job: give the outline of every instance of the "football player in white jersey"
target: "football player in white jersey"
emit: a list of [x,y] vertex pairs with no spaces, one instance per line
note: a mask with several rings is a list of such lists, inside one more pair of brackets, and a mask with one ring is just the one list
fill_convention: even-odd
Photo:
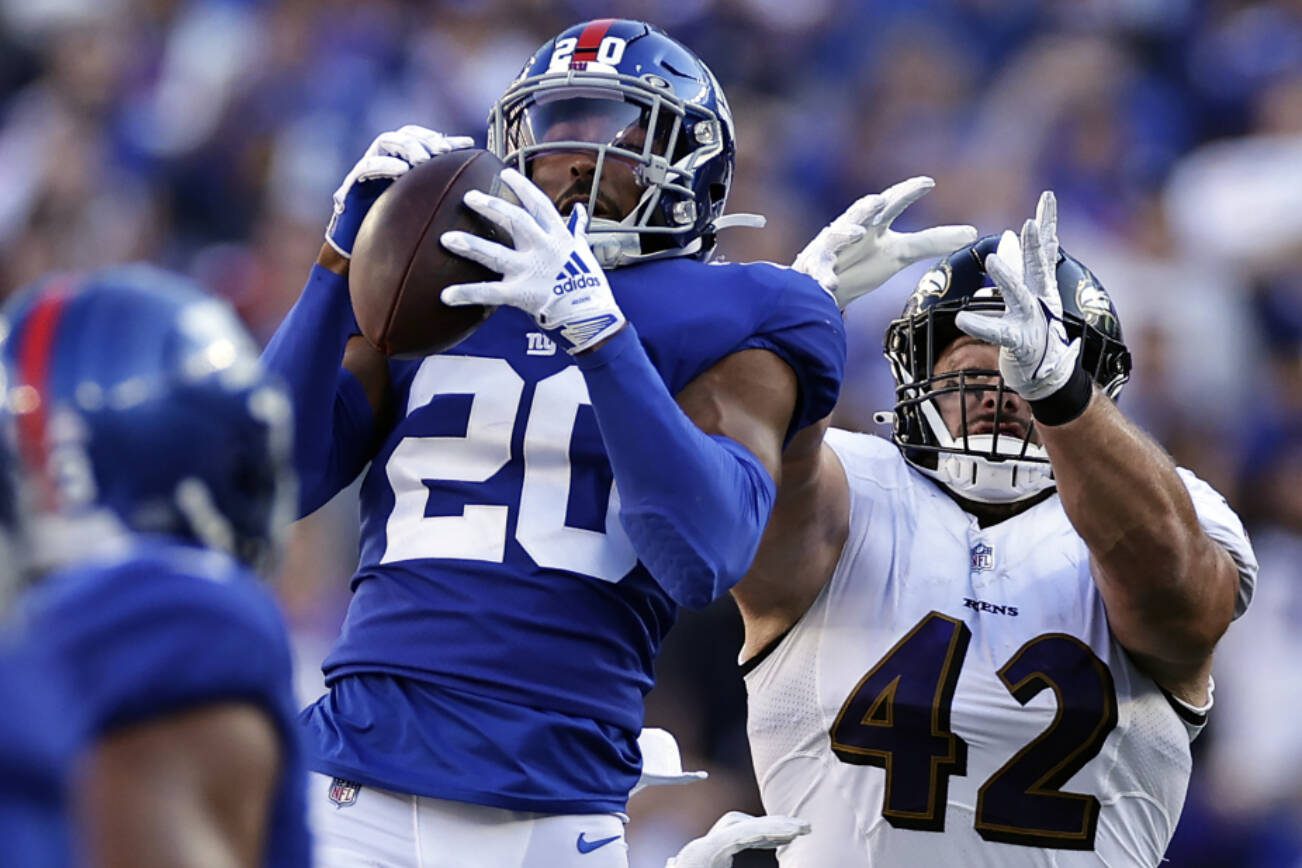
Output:
[[[1057,248],[1055,199],[1047,192],[1019,238],[1011,232],[966,246],[928,272],[887,334],[885,351],[898,385],[891,440],[843,431],[810,432],[788,450],[781,493],[753,571],[734,592],[747,623],[743,665],[749,697],[749,737],[765,809],[809,820],[813,829],[780,852],[782,866],[908,865],[1157,865],[1180,816],[1191,768],[1190,745],[1212,704],[1211,660],[1216,641],[1249,602],[1258,567],[1240,521],[1216,492],[1172,460],[1113,404],[1131,369],[1115,308],[1093,274]],[[861,291],[842,285],[842,302]]]

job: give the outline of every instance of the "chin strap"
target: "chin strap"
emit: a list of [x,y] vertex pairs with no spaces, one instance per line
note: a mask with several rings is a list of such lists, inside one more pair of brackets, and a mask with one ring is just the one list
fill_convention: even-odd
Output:
[[[1048,466],[1010,459],[996,462],[984,457],[940,452],[937,457],[937,468],[933,469],[918,465],[918,469],[940,482],[960,496],[980,503],[1003,504],[1012,503],[1037,495],[1053,485],[1052,473]],[[981,435],[967,438],[973,442],[988,436]]]
[[762,215],[749,213],[737,213],[722,216],[714,222],[713,227],[714,232],[732,228],[747,228],[762,229],[767,225],[767,218]]
[[[1047,462],[1047,453],[1041,446],[1027,444],[1025,456],[1043,461],[1031,461],[1018,458],[1022,448],[997,461],[981,455],[943,452],[936,453],[936,468],[931,468],[910,458],[908,450],[904,452],[906,460],[920,471],[936,480],[963,498],[977,502],[1003,504],[1016,502],[1040,493],[1054,484],[1051,466]],[[996,454],[996,446],[1010,442],[1011,438],[1000,437],[998,445],[994,434],[971,435],[959,441],[952,437],[935,407],[928,400],[919,405],[923,418],[939,445],[947,449],[967,449],[971,451]],[[877,424],[893,424],[897,418],[893,411],[879,411],[872,416]]]
[[176,507],[187,522],[191,531],[204,546],[234,556],[237,552],[237,541],[234,529],[229,521],[221,512],[213,498],[210,489],[198,477],[186,477],[178,483],[174,495]]
[[[702,243],[698,237],[685,245],[651,253],[643,253],[641,247],[641,237],[636,230],[621,222],[593,218],[589,223],[588,243],[602,269],[616,268],[642,262],[686,256],[694,256],[700,252]],[[766,226],[766,218],[762,215],[746,213],[723,215],[715,221],[710,232],[715,235],[721,230],[733,228],[762,228]]]
[[699,238],[694,240],[682,248],[672,248],[652,253],[642,253],[640,235],[626,230],[603,231],[600,224],[604,223],[608,226],[619,226],[608,221],[594,221],[588,235],[588,243],[598,264],[604,269],[611,269],[643,262],[676,257],[694,255],[700,250],[701,242]]

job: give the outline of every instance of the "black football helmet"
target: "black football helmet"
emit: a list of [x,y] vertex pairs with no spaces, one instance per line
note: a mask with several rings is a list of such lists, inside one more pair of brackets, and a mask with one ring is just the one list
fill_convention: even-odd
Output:
[[[1000,434],[999,415],[1006,387],[998,370],[935,371],[936,359],[963,333],[954,322],[958,311],[1001,312],[1005,307],[994,281],[986,272],[985,259],[1004,245],[1016,245],[1016,235],[1005,233],[1004,239],[991,234],[950,254],[922,276],[902,313],[886,330],[884,352],[897,384],[892,437],[910,463],[966,499],[1003,504],[1028,498],[1053,485],[1047,454],[1037,442],[1033,422],[1023,436]],[[1081,365],[1106,394],[1114,401],[1129,378],[1131,363],[1116,308],[1097,278],[1080,262],[1060,249],[1056,274],[1068,339],[1081,338]],[[958,393],[963,408],[973,390],[996,391],[994,433],[968,435],[965,417],[958,436],[951,435],[936,403],[937,396]]]

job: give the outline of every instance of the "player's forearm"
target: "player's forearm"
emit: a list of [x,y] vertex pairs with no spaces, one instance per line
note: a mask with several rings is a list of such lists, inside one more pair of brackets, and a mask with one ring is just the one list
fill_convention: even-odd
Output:
[[[361,386],[340,369],[349,338],[358,332],[348,296],[347,276],[321,263],[314,266],[300,297],[270,341],[261,358],[268,369],[282,377],[288,385],[295,412],[295,464],[300,484],[299,516],[305,515],[315,510],[349,482],[361,465],[351,456],[360,441],[369,440],[369,428],[373,424]],[[349,441],[341,449],[340,438]]]
[[76,788],[76,821],[90,865],[146,868],[218,868],[262,864],[277,782],[282,771],[280,739],[271,720],[261,710],[242,702],[214,702],[102,734],[83,760]]
[[672,399],[630,325],[599,349],[577,356],[620,492],[620,518],[639,558],[679,605],[701,607],[724,593],[740,579],[753,560],[777,490],[772,476],[752,453],[728,437],[705,435]]
[[1064,510],[1096,561],[1100,589],[1117,625],[1133,623],[1137,650],[1171,658],[1187,647],[1192,657],[1209,650],[1227,624],[1233,607],[1233,584],[1222,581],[1225,556],[1202,530],[1188,492],[1169,457],[1145,434],[1130,422],[1097,390],[1088,408],[1079,418],[1060,426],[1041,426],[1040,431],[1051,459]]

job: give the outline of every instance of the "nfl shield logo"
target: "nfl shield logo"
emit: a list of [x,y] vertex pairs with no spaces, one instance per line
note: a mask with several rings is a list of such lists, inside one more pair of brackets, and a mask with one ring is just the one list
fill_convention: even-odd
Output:
[[979,542],[970,549],[971,572],[980,572],[989,570],[993,568],[993,551],[992,547],[983,542]]
[[352,805],[356,800],[361,784],[336,777],[332,781],[327,797],[337,806],[342,808]]

